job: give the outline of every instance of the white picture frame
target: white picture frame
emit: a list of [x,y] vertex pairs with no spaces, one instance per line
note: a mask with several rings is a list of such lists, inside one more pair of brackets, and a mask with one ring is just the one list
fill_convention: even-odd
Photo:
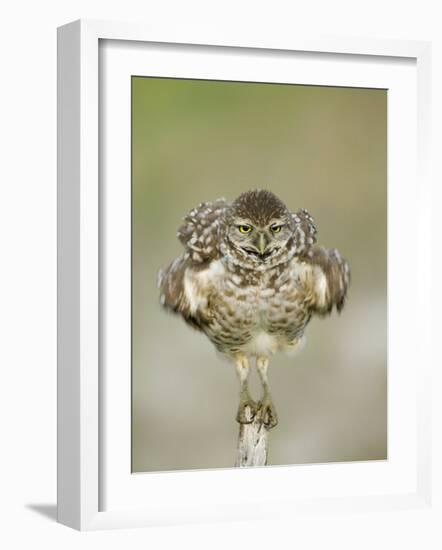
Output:
[[[142,26],[117,22],[77,21],[59,28],[58,36],[58,336],[58,521],[80,530],[268,517],[267,501],[271,503],[274,516],[356,509],[369,510],[428,506],[431,498],[430,372],[432,359],[428,354],[431,329],[431,274],[430,270],[431,236],[428,213],[431,207],[431,183],[429,177],[430,43],[331,37],[327,38],[295,37],[287,43],[235,37],[186,36],[186,31],[168,36],[158,35]],[[308,487],[299,498],[291,498],[281,490],[272,492],[272,487],[287,485],[293,467],[235,471],[184,472],[145,478],[141,494],[146,494],[147,482],[150,504],[141,505],[125,488],[112,499],[112,506],[104,506],[102,484],[114,475],[113,465],[104,465],[102,453],[110,451],[103,441],[103,426],[101,422],[103,392],[116,390],[101,384],[100,341],[102,319],[100,283],[105,265],[101,260],[102,232],[107,227],[99,224],[102,201],[99,170],[100,162],[100,40],[130,44],[169,44],[179,53],[185,46],[204,47],[205,57],[215,48],[228,48],[229,55],[247,56],[249,52],[279,55],[301,52],[355,60],[362,64],[364,56],[392,62],[406,58],[416,64],[417,98],[411,94],[407,101],[416,101],[417,127],[410,127],[415,133],[407,144],[416,160],[418,175],[403,173],[404,181],[409,177],[408,206],[418,207],[415,221],[418,261],[411,274],[416,288],[414,306],[420,320],[415,329],[416,342],[410,345],[409,364],[420,353],[424,359],[417,370],[409,370],[409,382],[404,382],[409,399],[404,405],[404,419],[410,419],[413,435],[403,448],[409,449],[395,483],[388,483],[399,471],[380,467],[366,473],[375,479],[383,476],[385,483],[372,491],[338,490],[337,484],[352,488],[363,470],[354,470],[342,485],[339,478],[351,464],[328,465],[313,474],[325,485],[332,475],[335,481],[325,490]],[[233,486],[233,482],[248,488],[260,483],[261,497],[252,496],[247,506],[227,494],[216,500],[203,487]],[[393,252],[389,261],[401,262],[401,251]],[[394,211],[395,226],[388,227],[395,234],[401,222]],[[171,498],[175,487],[186,499]],[[398,285],[395,298],[400,301],[404,286]],[[399,151],[392,146],[389,154],[399,158]],[[297,478],[310,475],[306,468]]]

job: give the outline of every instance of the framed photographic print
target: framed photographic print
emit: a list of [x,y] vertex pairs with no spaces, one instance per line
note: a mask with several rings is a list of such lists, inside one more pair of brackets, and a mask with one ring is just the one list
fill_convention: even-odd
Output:
[[59,521],[79,530],[281,516],[315,511],[425,506],[430,496],[429,369],[430,278],[428,210],[432,195],[428,178],[429,44],[373,40],[295,38],[289,43],[269,43],[231,37],[163,36],[137,25],[82,21],[59,28],[58,88],[59,122],[59,216],[58,499]]

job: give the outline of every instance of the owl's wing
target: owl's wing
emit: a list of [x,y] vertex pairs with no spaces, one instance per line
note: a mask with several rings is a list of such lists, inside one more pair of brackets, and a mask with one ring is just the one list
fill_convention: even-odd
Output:
[[329,249],[316,245],[316,236],[317,230],[313,219],[307,210],[301,209],[292,215],[295,226],[294,233],[294,241],[296,249],[294,260],[303,266],[301,272],[310,296],[312,310],[320,314],[330,313],[335,306],[339,312],[343,308],[350,281],[350,270],[347,262],[336,249]]
[[184,246],[191,260],[198,264],[219,258],[218,239],[218,228],[224,212],[228,205],[225,199],[219,199],[213,202],[202,203],[191,211],[184,219],[184,222],[179,229],[177,235],[179,239]]
[[202,320],[199,304],[200,300],[205,301],[200,295],[197,282],[199,274],[210,269],[211,262],[219,258],[218,239],[218,227],[225,209],[228,205],[224,199],[219,199],[211,203],[203,203],[194,209],[185,217],[182,225],[179,229],[177,235],[179,239],[184,246],[185,252],[177,258],[165,269],[160,270],[158,277],[158,286],[160,290],[160,301],[163,306],[170,311],[181,314],[188,323],[196,328],[200,328]]
[[195,328],[199,328],[199,324],[198,319],[191,307],[186,291],[185,284],[186,270],[191,266],[192,262],[186,254],[183,254],[177,258],[165,269],[160,269],[158,276],[158,286],[160,290],[160,303],[165,309],[172,312],[181,314],[186,321]]
[[329,249],[319,246],[313,246],[297,258],[301,266],[302,279],[308,290],[311,309],[318,314],[323,315],[330,313],[335,306],[339,313],[344,306],[345,301],[350,281],[350,271],[348,263],[340,254],[336,249]]
[[294,225],[293,237],[297,255],[306,253],[316,242],[316,236],[317,230],[313,218],[306,209],[301,209],[296,212],[292,213],[292,217]]

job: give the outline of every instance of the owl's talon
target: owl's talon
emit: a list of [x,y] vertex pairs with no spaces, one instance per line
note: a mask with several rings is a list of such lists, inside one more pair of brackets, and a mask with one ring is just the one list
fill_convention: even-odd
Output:
[[278,416],[274,405],[271,399],[264,399],[259,405],[260,412],[263,422],[267,429],[271,429],[275,427],[278,423]]
[[250,400],[242,400],[239,405],[236,417],[236,421],[241,424],[248,424],[252,423],[255,417],[257,410],[257,404],[253,400],[249,399]]

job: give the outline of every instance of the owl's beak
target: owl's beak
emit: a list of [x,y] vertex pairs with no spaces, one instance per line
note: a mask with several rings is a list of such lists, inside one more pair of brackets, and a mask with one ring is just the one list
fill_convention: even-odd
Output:
[[264,254],[268,243],[265,235],[263,234],[265,233],[260,233],[258,238],[257,247],[261,255],[263,255]]

